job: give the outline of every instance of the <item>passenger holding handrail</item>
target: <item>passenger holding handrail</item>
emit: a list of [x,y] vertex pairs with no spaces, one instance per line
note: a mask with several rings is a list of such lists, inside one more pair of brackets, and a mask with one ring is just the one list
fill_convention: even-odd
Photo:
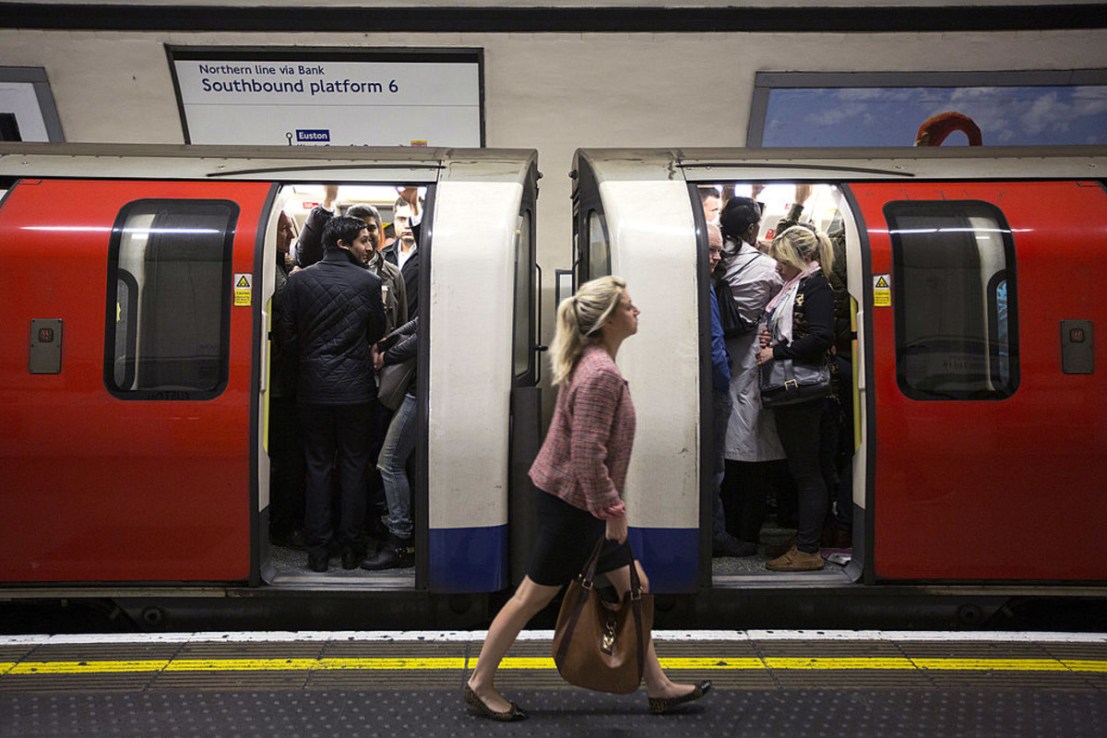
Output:
[[[464,699],[472,712],[498,721],[525,720],[528,714],[496,692],[494,681],[499,664],[525,625],[554,599],[558,592],[580,572],[601,537],[605,538],[596,573],[606,573],[621,599],[630,588],[629,566],[635,565],[644,588],[649,584],[639,562],[631,560],[625,507],[622,497],[635,429],[635,416],[629,389],[614,360],[621,343],[637,332],[639,310],[634,306],[622,278],[607,276],[586,283],[558,307],[556,331],[551,350],[554,383],[560,387],[549,431],[529,474],[537,489],[538,533],[528,572],[513,595],[493,620],[476,666],[465,687]],[[666,713],[703,696],[710,688],[710,681],[694,685],[673,683],[662,670],[650,639],[644,674],[651,713]]]

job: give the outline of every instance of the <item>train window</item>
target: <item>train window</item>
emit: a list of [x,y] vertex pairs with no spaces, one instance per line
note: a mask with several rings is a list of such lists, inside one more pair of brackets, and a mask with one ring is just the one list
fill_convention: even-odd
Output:
[[533,253],[531,242],[531,212],[527,209],[520,218],[516,234],[514,316],[513,374],[518,377],[528,374],[531,370],[532,347],[534,343],[533,290],[531,276],[534,270]]
[[602,276],[610,275],[611,270],[609,240],[607,233],[607,226],[603,214],[592,210],[589,215],[589,265],[588,280],[595,279]]
[[1018,364],[1014,248],[1011,232],[1000,210],[985,202],[893,202],[885,207],[892,243],[897,375],[901,392],[917,400],[994,400],[1009,397],[1018,385]]
[[204,399],[216,396],[226,383],[229,324],[231,249],[238,209],[234,203],[223,201],[181,200],[144,200],[130,203],[122,210],[113,229],[109,255],[109,285],[105,356],[105,384],[114,395],[127,399]]

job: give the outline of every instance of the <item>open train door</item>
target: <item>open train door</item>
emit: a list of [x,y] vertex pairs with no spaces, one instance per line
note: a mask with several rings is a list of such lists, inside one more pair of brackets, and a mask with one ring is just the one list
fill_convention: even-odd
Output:
[[0,324],[0,460],[5,486],[0,498],[0,582],[245,581],[251,577],[251,422],[254,308],[255,242],[271,186],[257,182],[160,181],[25,178],[14,183],[0,206],[0,253],[6,318]]
[[1107,519],[1107,497],[1100,493],[1107,471],[1102,422],[1107,415],[1107,383],[1094,355],[1095,331],[1107,324],[1107,307],[1097,289],[1106,277],[1100,256],[1107,247],[1107,197],[1100,183],[1087,181],[864,183],[849,186],[870,249],[871,267],[865,294],[869,341],[870,487],[867,580],[1031,580],[1090,581],[1107,579],[1107,558],[1102,555],[1102,522]]
[[542,287],[541,270],[536,258],[535,221],[538,173],[536,164],[532,164],[528,172],[519,207],[518,226],[515,233],[514,286],[510,454],[511,492],[509,503],[511,583],[516,586],[522,579],[528,566],[536,529],[534,491],[528,472],[538,452],[542,438],[542,391],[538,384],[542,373],[541,312]]
[[621,346],[616,362],[630,387],[637,419],[634,446],[623,494],[627,504],[632,549],[649,574],[651,591],[664,594],[694,592],[705,580],[703,563],[710,560],[709,542],[701,538],[703,488],[699,470],[705,462],[700,413],[706,367],[700,345],[709,328],[706,311],[699,310],[707,298],[706,251],[698,248],[697,224],[687,182],[672,176],[671,153],[624,150],[578,149],[573,166],[575,261],[577,284],[611,274],[621,276],[642,316],[637,334]]

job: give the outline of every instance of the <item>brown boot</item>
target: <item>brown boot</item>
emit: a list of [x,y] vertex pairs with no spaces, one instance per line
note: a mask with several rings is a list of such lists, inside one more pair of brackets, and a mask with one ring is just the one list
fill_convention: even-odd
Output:
[[766,564],[766,568],[773,571],[808,571],[819,570],[824,567],[824,562],[819,552],[810,553],[800,551],[794,545],[788,552]]

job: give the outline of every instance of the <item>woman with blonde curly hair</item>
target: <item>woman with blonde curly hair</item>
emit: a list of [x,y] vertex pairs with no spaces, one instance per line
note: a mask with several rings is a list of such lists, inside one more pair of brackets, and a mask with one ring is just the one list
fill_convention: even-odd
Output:
[[[777,261],[777,271],[785,282],[784,287],[767,306],[768,326],[760,335],[760,349],[755,357],[759,365],[782,358],[813,365],[827,361],[834,344],[834,298],[828,278],[833,266],[833,246],[827,236],[801,224],[785,230],[774,238],[768,254]],[[789,550],[765,565],[775,571],[801,571],[822,569],[824,565],[820,552],[821,531],[828,504],[828,493],[820,456],[823,397],[774,409],[776,429],[798,489],[799,510],[796,540]]]
[[[475,667],[464,690],[464,699],[472,712],[498,721],[526,720],[527,713],[495,691],[494,680],[498,666],[524,626],[553,600],[557,593],[580,572],[601,537],[605,538],[596,573],[606,573],[621,598],[630,587],[629,566],[636,566],[644,588],[649,584],[638,562],[632,560],[626,541],[628,532],[625,506],[621,498],[635,430],[635,415],[628,388],[614,360],[622,341],[637,332],[639,310],[634,306],[622,278],[609,276],[587,282],[558,307],[556,331],[551,350],[554,382],[560,388],[549,432],[529,473],[537,489],[538,528],[535,547],[527,575],[493,621]],[[710,681],[694,685],[672,683],[662,670],[650,641],[644,674],[651,713],[666,713],[699,698],[710,689]]]

